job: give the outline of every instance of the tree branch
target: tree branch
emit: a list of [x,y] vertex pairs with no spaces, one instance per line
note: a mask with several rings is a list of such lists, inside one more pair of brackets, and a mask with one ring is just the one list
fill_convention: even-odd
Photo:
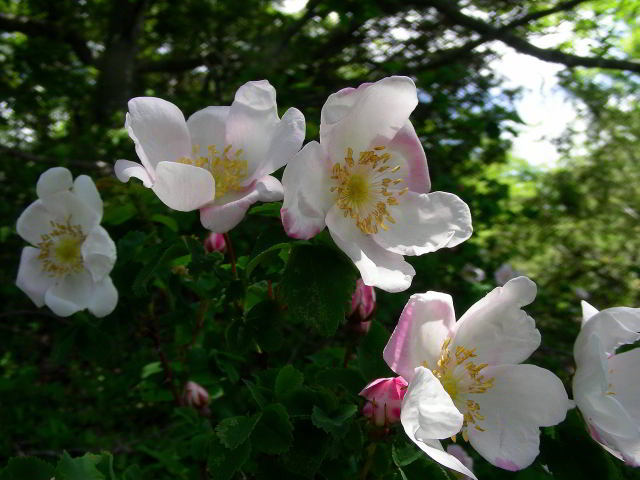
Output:
[[[434,8],[449,19],[457,24],[479,33],[487,39],[498,39],[522,53],[527,54],[548,62],[564,64],[569,67],[583,66],[585,67],[624,70],[640,72],[640,62],[594,57],[585,57],[567,53],[554,49],[545,49],[537,47],[523,39],[508,32],[506,27],[495,27],[483,21],[465,15],[447,0],[425,0],[425,4]],[[530,17],[528,21],[543,13],[539,12],[528,15],[514,22],[521,25],[525,18]]]
[[62,26],[44,21],[25,17],[15,16],[0,13],[0,30],[10,32],[18,32],[33,36],[38,36],[61,41],[67,43],[72,49],[80,60],[86,64],[93,64],[94,60],[93,55],[85,40],[78,32]]

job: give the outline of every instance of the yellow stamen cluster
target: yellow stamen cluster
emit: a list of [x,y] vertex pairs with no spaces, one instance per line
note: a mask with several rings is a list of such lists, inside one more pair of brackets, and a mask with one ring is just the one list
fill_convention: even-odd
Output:
[[380,228],[386,231],[390,227],[384,222],[397,223],[388,211],[390,207],[398,204],[398,197],[407,193],[408,187],[400,190],[396,187],[405,180],[393,177],[401,169],[400,165],[393,166],[387,165],[392,156],[389,152],[381,153],[387,147],[377,146],[372,150],[362,151],[356,161],[353,157],[353,148],[348,148],[342,164],[338,162],[333,165],[331,179],[336,182],[329,190],[336,193],[336,202],[346,218],[348,216],[355,220],[357,227],[365,234],[377,234]]
[[230,152],[233,145],[227,145],[222,152],[218,151],[215,145],[209,145],[207,149],[207,156],[200,155],[200,145],[193,145],[192,157],[181,157],[178,161],[182,163],[196,166],[207,170],[211,173],[215,180],[215,199],[218,199],[227,193],[242,190],[240,184],[248,175],[248,164],[247,160],[242,159],[243,149],[236,150],[230,158]]
[[[475,349],[469,349],[457,345],[453,354],[449,348],[452,338],[446,338],[441,347],[441,355],[432,371],[435,377],[439,379],[442,385],[463,415],[464,420],[462,430],[462,435],[465,441],[468,441],[467,430],[472,423],[477,431],[485,431],[477,422],[484,420],[484,416],[480,414],[480,405],[473,400],[466,398],[467,394],[477,394],[484,393],[493,386],[494,378],[485,378],[480,372],[488,365],[485,363],[477,364],[469,360],[476,357]],[[427,362],[423,362],[423,366],[428,369]],[[455,434],[451,439],[455,442]]]
[[51,276],[56,276],[60,277],[70,273],[80,273],[84,268],[81,251],[81,247],[86,237],[82,231],[80,225],[71,225],[69,220],[64,224],[53,221],[49,221],[52,228],[50,232],[41,236],[41,241],[37,246],[41,249],[37,259],[42,260],[43,272]]

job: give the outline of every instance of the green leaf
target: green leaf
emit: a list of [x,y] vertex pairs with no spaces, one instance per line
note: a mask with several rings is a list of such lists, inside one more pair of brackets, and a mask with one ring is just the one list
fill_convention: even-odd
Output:
[[249,436],[262,416],[259,413],[250,417],[242,416],[227,418],[221,421],[216,428],[216,434],[224,446],[230,449],[234,449],[244,442]]
[[393,376],[393,373],[384,361],[382,353],[390,335],[383,325],[374,320],[371,325],[369,332],[363,339],[357,349],[358,355],[358,363],[361,371],[366,379],[383,378]]
[[32,457],[17,457],[9,460],[7,465],[0,473],[0,480],[49,480],[55,475],[55,470],[52,465],[38,458]]
[[159,214],[155,214],[151,216],[151,220],[157,223],[163,224],[173,232],[178,232],[179,227],[175,219],[165,215]]
[[233,476],[245,463],[250,458],[251,452],[251,442],[247,441],[232,450],[227,449],[217,441],[211,446],[208,462],[208,468],[212,474],[213,480],[230,480]]
[[401,442],[392,444],[392,458],[396,466],[401,467],[408,465],[412,463],[423,456],[423,452],[417,448],[416,448],[414,444],[402,440]]
[[144,379],[148,377],[157,373],[161,373],[163,370],[161,364],[161,362],[157,361],[156,362],[152,362],[142,367],[141,378]]
[[154,274],[158,271],[162,271],[164,266],[174,259],[188,253],[183,242],[178,243],[173,243],[168,246],[163,246],[159,248],[159,253],[146,264],[138,274],[134,280],[132,285],[132,289],[137,296],[143,296],[147,294],[147,284]]
[[290,243],[279,243],[268,248],[260,253],[249,261],[245,269],[245,274],[247,278],[249,278],[254,269],[260,264],[266,260],[279,254],[281,250],[288,249],[292,248]]
[[275,394],[277,399],[283,399],[293,391],[302,386],[304,379],[304,375],[294,367],[291,365],[285,365],[278,373],[275,382]]
[[348,420],[357,412],[357,406],[353,404],[342,405],[338,410],[337,413],[331,416],[327,414],[320,408],[316,406],[313,407],[311,418],[313,425],[335,436],[342,436],[347,433]]
[[56,480],[105,480],[105,476],[97,469],[97,464],[102,460],[101,456],[88,453],[81,457],[75,458],[71,458],[66,451],[64,452],[56,468],[55,473]]
[[254,448],[259,451],[271,454],[281,454],[286,452],[289,448],[293,439],[293,426],[290,421],[287,411],[283,405],[278,403],[269,405],[263,409],[261,419],[256,426],[251,438]]
[[257,215],[277,218],[280,219],[280,210],[282,206],[282,202],[269,202],[256,205],[251,208],[248,213],[250,215]]
[[300,245],[294,248],[287,264],[280,284],[279,293],[288,305],[290,315],[293,321],[305,323],[322,335],[329,336],[334,334],[338,326],[344,319],[346,305],[355,287],[356,277],[356,269],[341,254],[333,249],[321,246]]

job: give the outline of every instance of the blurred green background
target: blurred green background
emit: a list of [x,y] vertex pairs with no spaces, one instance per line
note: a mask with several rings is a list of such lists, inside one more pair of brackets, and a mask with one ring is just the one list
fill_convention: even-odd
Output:
[[[505,263],[538,283],[538,298],[528,309],[542,331],[542,345],[531,361],[558,373],[569,389],[573,368],[572,345],[579,328],[581,298],[601,309],[613,306],[640,306],[640,165],[638,161],[640,3],[630,0],[548,2],[537,0],[396,1],[344,0],[302,2],[183,0],[0,0],[0,261],[0,429],[0,466],[11,456],[34,455],[55,463],[65,449],[72,457],[104,449],[113,453],[125,478],[217,479],[211,431],[222,418],[253,412],[247,382],[266,385],[283,364],[296,364],[313,392],[335,387],[318,372],[332,371],[350,387],[330,401],[305,400],[337,413],[347,399],[357,405],[358,386],[385,372],[378,355],[410,294],[434,289],[452,294],[458,315],[497,285],[494,273]],[[190,237],[192,248],[206,236],[195,214],[170,211],[136,181],[121,185],[111,171],[116,158],[138,159],[123,125],[127,99],[136,96],[157,96],[177,104],[186,116],[208,105],[229,105],[237,88],[249,80],[267,79],[275,86],[280,113],[295,105],[307,118],[307,141],[317,139],[321,108],[329,93],[390,75],[409,75],[418,85],[420,103],[410,117],[427,153],[433,190],[454,192],[471,206],[475,235],[457,248],[409,259],[418,272],[410,290],[397,294],[378,293],[375,332],[356,348],[356,367],[337,369],[353,341],[340,327],[335,337],[307,336],[299,324],[278,324],[280,314],[251,308],[269,303],[267,280],[277,286],[288,258],[272,258],[258,269],[258,277],[238,285],[220,254],[197,260],[193,249],[182,252],[190,259],[160,257],[169,244]],[[118,245],[119,262],[112,275],[121,297],[117,312],[100,321],[82,313],[63,320],[35,307],[14,285],[23,240],[15,234],[15,221],[22,210],[35,199],[35,181],[44,170],[58,164],[93,177],[105,201],[104,225]],[[512,143],[523,126],[515,105],[527,92],[508,82],[495,67],[506,46],[563,67],[556,77],[577,118],[554,135],[559,159],[543,168],[512,155]],[[247,478],[402,478],[388,451],[365,471],[368,432],[360,418],[358,440],[331,431],[333,445],[353,445],[343,459],[306,430],[307,410],[300,406],[300,424],[294,423],[292,445],[305,436],[319,459],[318,465],[286,448],[261,451],[229,474]],[[517,478],[548,477],[542,466],[556,463],[555,477],[582,478],[590,471],[616,479],[635,475],[594,446],[573,412],[565,430],[543,432],[543,458]],[[270,245],[286,241],[274,209],[255,210],[231,233],[241,267]],[[172,405],[167,382],[178,388],[189,378],[197,378],[215,398],[211,422]],[[414,462],[408,465],[405,479],[444,474]],[[485,464],[476,456],[483,478],[514,477]],[[157,354],[164,348],[175,375],[164,379]],[[565,40],[540,48],[534,44],[561,30]],[[153,262],[163,264],[165,273],[144,271]],[[345,289],[354,281],[353,272],[346,267]],[[190,262],[190,276],[178,268],[181,262]],[[280,399],[292,416],[296,407]],[[289,460],[270,462],[280,452]],[[585,451],[591,461],[576,460]]]

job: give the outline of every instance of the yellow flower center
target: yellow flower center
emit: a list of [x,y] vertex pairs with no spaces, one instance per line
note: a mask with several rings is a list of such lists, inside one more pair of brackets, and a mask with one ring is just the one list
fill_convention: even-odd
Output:
[[391,166],[387,164],[393,156],[387,152],[383,153],[386,147],[382,146],[377,146],[372,150],[360,152],[359,158],[354,161],[352,148],[348,148],[343,163],[338,162],[333,165],[331,178],[334,184],[329,190],[336,193],[336,203],[343,212],[345,217],[349,216],[354,219],[357,226],[364,234],[376,234],[380,228],[386,231],[389,227],[386,222],[394,224],[395,220],[389,210],[393,206],[398,204],[398,198],[408,192],[408,186],[401,189],[398,185],[402,183],[404,179],[398,177],[401,166]]
[[193,145],[192,157],[181,157],[177,162],[196,166],[207,170],[211,173],[215,180],[215,200],[230,192],[234,192],[242,190],[241,182],[248,177],[248,162],[242,158],[243,150],[238,148],[231,156],[232,145],[227,145],[222,152],[218,151],[215,144],[207,146],[207,156],[200,155],[200,145]]
[[43,271],[51,276],[56,276],[60,277],[70,273],[80,273],[84,268],[81,251],[81,247],[86,237],[82,231],[80,225],[71,225],[69,220],[64,224],[52,221],[50,222],[52,229],[50,232],[41,236],[41,242],[37,243],[40,250],[38,257],[42,261]]
[[[480,373],[488,364],[477,364],[469,360],[476,356],[475,349],[468,349],[462,346],[456,346],[453,355],[449,348],[452,338],[446,338],[441,347],[441,354],[435,367],[431,369],[435,377],[439,379],[443,387],[463,415],[464,419],[462,430],[462,435],[465,441],[468,441],[467,429],[472,425],[479,431],[486,430],[476,423],[485,419],[480,413],[480,405],[475,401],[469,398],[467,394],[477,394],[484,393],[493,386],[494,378],[486,378]],[[422,365],[426,368],[430,368],[425,360]],[[456,441],[455,434],[451,440]]]

